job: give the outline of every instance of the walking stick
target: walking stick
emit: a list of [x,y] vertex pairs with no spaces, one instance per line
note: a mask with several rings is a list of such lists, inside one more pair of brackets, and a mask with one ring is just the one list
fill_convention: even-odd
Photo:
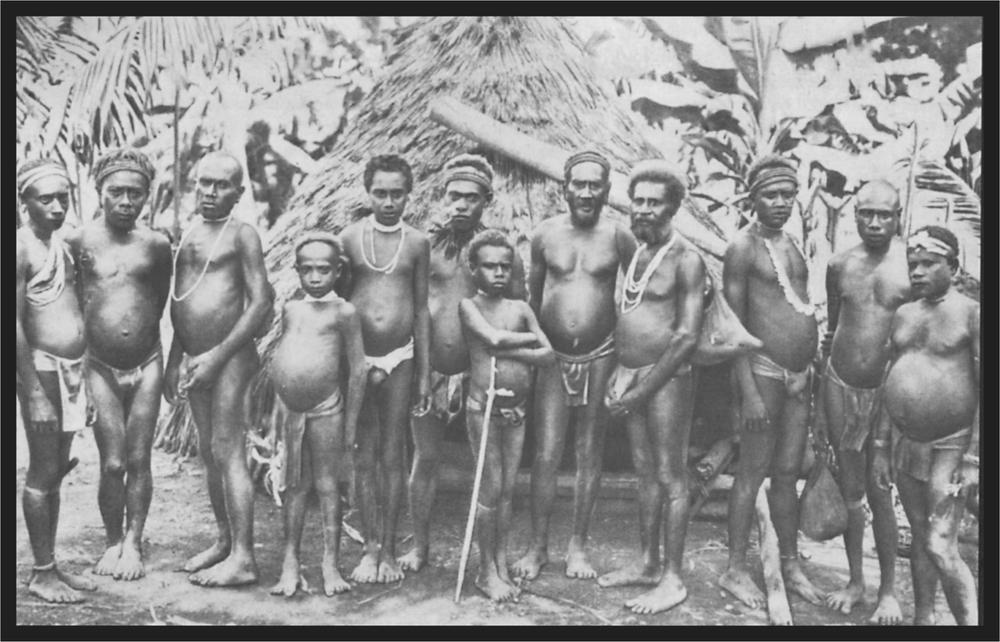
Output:
[[495,387],[496,367],[496,357],[491,355],[490,366],[490,379],[481,432],[481,436],[473,489],[460,559],[460,563],[454,601],[459,604],[474,529],[476,510],[484,467],[489,425],[495,396],[513,396],[512,392],[508,390],[499,390]]

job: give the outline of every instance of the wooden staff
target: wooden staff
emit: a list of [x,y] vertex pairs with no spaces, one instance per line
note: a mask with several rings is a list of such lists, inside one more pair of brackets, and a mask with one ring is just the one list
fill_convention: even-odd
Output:
[[770,511],[767,496],[769,482],[765,481],[761,486],[758,492],[755,503],[755,510],[758,521],[760,554],[763,570],[769,619],[772,625],[793,625],[792,619],[781,569],[780,553],[778,543],[777,534],[770,517]]

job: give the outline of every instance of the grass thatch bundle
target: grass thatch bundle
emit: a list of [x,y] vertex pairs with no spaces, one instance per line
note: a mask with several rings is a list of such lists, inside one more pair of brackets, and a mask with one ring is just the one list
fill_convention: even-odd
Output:
[[[485,213],[484,223],[507,230],[523,247],[537,221],[566,211],[560,184],[503,157],[483,152],[471,141],[428,119],[428,103],[435,98],[449,95],[479,108],[483,113],[536,138],[569,150],[589,145],[605,152],[616,171],[626,172],[635,161],[662,156],[642,138],[633,115],[618,105],[592,70],[583,44],[562,19],[546,17],[438,17],[420,21],[399,32],[379,81],[361,104],[334,150],[298,188],[286,211],[271,231],[265,261],[276,292],[276,310],[298,291],[298,278],[292,269],[294,241],[306,230],[317,228],[337,232],[350,222],[368,214],[362,180],[364,165],[373,154],[397,153],[405,157],[414,169],[415,184],[404,219],[424,229],[444,191],[437,176],[447,160],[461,152],[474,152],[486,155],[495,168],[494,201]],[[265,369],[253,384],[250,419],[254,429],[266,435],[272,396]],[[160,431],[172,436],[156,442],[191,450],[195,437],[178,435],[187,423],[187,407],[178,404]],[[277,321],[260,345],[262,361],[266,365],[277,334]]]

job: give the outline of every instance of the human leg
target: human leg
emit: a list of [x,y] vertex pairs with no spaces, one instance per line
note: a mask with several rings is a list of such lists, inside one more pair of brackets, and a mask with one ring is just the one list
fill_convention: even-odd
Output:
[[193,572],[213,566],[227,557],[231,549],[232,538],[226,513],[225,498],[221,470],[212,453],[212,390],[188,390],[188,400],[192,418],[198,432],[198,451],[205,466],[205,474],[210,502],[217,528],[216,540],[210,547],[187,560],[181,569],[185,572]]
[[437,470],[445,426],[443,420],[432,411],[424,415],[411,417],[410,421],[414,445],[413,461],[408,483],[410,513],[413,524],[413,548],[398,561],[403,570],[419,571],[428,561],[430,544],[429,535],[430,517],[437,490]]
[[283,515],[284,537],[284,548],[281,574],[279,580],[270,590],[270,594],[291,597],[301,588],[305,588],[300,570],[301,564],[300,559],[301,537],[304,525],[309,491],[314,487],[314,474],[311,458],[305,455],[304,448],[297,484],[286,489],[283,495],[284,506]]
[[127,448],[125,407],[116,387],[99,368],[87,367],[85,371],[90,398],[97,410],[94,434],[101,462],[98,492],[98,503],[106,535],[106,550],[93,569],[94,574],[110,576],[114,574],[121,555],[124,532],[124,520],[126,493],[125,475],[126,469],[125,461]]
[[548,560],[548,538],[549,522],[556,492],[556,476],[563,452],[569,409],[565,404],[565,392],[561,378],[559,364],[538,369],[534,403],[535,454],[531,477],[531,507],[532,541],[526,554],[514,564],[511,570],[515,576],[530,580],[536,578]]
[[379,544],[377,523],[378,519],[378,507],[376,503],[376,446],[381,423],[378,411],[381,390],[381,386],[367,388],[359,420],[359,427],[357,437],[359,447],[355,455],[355,476],[358,506],[361,520],[361,529],[364,540],[362,557],[350,576],[353,581],[361,583],[369,583],[376,582],[378,577],[379,551]]
[[878,603],[868,622],[876,624],[893,625],[902,623],[902,612],[895,594],[895,568],[897,552],[898,528],[890,490],[879,487],[872,473],[871,463],[874,450],[870,444],[866,446],[867,467],[866,472],[868,501],[872,512],[873,530],[880,571],[880,583],[878,593]]
[[584,579],[597,577],[597,573],[590,563],[585,549],[590,520],[592,516],[601,480],[604,440],[608,422],[608,417],[604,401],[607,382],[615,365],[614,358],[601,358],[590,363],[590,383],[587,405],[575,410],[575,438],[576,472],[574,495],[573,533],[567,549],[566,572],[567,577]]
[[350,586],[343,578],[338,567],[339,563],[341,519],[340,501],[336,465],[343,460],[345,446],[343,433],[344,417],[343,411],[307,419],[305,436],[310,447],[314,485],[318,497],[323,533],[324,550],[321,565],[325,595],[330,596],[350,590]]
[[656,480],[666,500],[664,512],[664,547],[665,565],[663,573],[655,589],[626,602],[626,606],[635,612],[643,614],[663,612],[686,600],[687,592],[681,577],[683,550],[687,524],[689,502],[687,460],[690,430],[693,413],[694,374],[688,373],[673,378],[650,399],[648,415],[649,434],[656,468]]
[[927,482],[923,482],[913,477],[904,471],[896,471],[895,480],[902,504],[911,528],[912,538],[910,564],[914,594],[914,625],[935,625],[934,605],[938,579],[938,571],[931,559],[928,551],[929,529],[928,525],[930,512],[927,503]]
[[403,495],[405,460],[405,437],[411,406],[410,400],[413,375],[413,360],[407,360],[397,366],[384,384],[385,398],[381,438],[381,467],[385,482],[382,486],[384,490],[381,542],[378,575],[379,583],[390,583],[403,579],[404,574],[396,558],[396,528]]
[[502,442],[502,487],[498,510],[497,543],[496,563],[500,577],[509,584],[513,584],[508,570],[507,555],[512,519],[512,501],[517,474],[523,452],[523,446],[525,434],[525,424],[523,416],[520,421],[516,423],[507,422],[500,434]]

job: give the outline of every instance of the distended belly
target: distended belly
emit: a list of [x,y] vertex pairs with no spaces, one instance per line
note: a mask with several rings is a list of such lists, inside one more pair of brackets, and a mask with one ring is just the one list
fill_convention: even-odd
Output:
[[540,323],[555,350],[570,354],[580,354],[588,352],[602,343],[614,329],[616,316],[612,288],[608,287],[603,289],[587,286],[578,282],[570,285],[557,285],[546,290],[541,309]]
[[932,439],[945,436],[970,425],[973,419],[977,403],[977,399],[970,369],[953,362],[929,357],[921,352],[902,355],[892,367],[887,377],[884,390],[885,402],[890,416],[896,425],[916,439]]

